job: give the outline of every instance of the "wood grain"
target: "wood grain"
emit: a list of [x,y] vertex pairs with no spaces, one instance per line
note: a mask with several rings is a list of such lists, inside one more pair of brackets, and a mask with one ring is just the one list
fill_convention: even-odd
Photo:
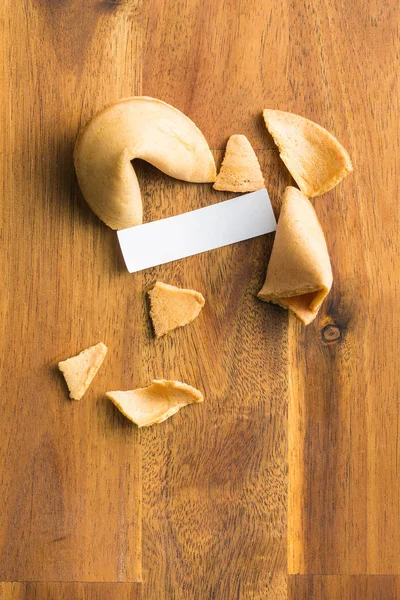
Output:
[[[255,26],[258,32],[250,59],[255,68],[268,46],[261,22],[271,18],[271,8],[258,8],[254,15],[241,8],[239,36],[232,32],[229,12],[208,3],[199,9],[194,3],[88,2],[20,2],[15,6],[8,2],[2,10],[6,26],[4,70],[13,104],[2,116],[5,134],[3,241],[8,254],[5,284],[3,347],[9,358],[1,373],[5,392],[1,399],[2,416],[9,426],[1,443],[1,478],[6,509],[0,514],[0,580],[49,582],[48,586],[21,583],[16,592],[44,598],[71,593],[54,582],[126,582],[143,579],[142,598],[175,598],[286,597],[287,389],[287,314],[255,298],[263,279],[273,239],[265,237],[134,275],[126,273],[114,234],[94,217],[79,194],[71,162],[73,143],[80,126],[105,103],[136,93],[153,94],[186,111],[202,127],[219,162],[227,136],[254,123],[248,134],[256,148],[268,151],[259,155],[271,186],[275,206],[283,188],[277,154],[255,114],[262,108],[261,90],[273,88],[260,82],[252,100],[252,118],[234,92],[239,80],[226,80],[232,50],[239,59]],[[199,387],[205,393],[205,404],[189,408],[161,426],[139,433],[103,396],[105,390],[147,385],[153,377],[179,378]],[[156,342],[149,321],[145,292],[157,279],[202,290],[208,303],[196,323]],[[195,186],[172,181],[144,163],[138,164],[147,221],[226,199],[227,195],[212,191],[211,186]],[[58,361],[101,339],[110,347],[107,359],[82,402],[69,402],[64,383],[54,367]],[[208,81],[208,92],[194,93],[199,84],[196,61],[202,64],[200,45],[192,68],[183,62],[192,39],[203,38],[203,20],[208,18],[210,57],[217,53],[224,62],[201,66],[200,78]],[[175,54],[186,79],[179,81],[162,62]],[[242,95],[252,90],[254,74],[241,68]],[[224,103],[219,90],[224,87],[230,99],[229,119],[219,119]],[[221,35],[215,30],[214,17],[222,21]],[[206,75],[212,67],[214,82]],[[185,27],[174,27],[179,18]]]
[[[79,195],[71,159],[74,141],[81,123],[105,102],[139,91],[140,82],[125,61],[136,53],[139,36],[135,22],[106,18],[94,2],[7,2],[2,3],[4,79],[7,83],[6,101],[2,105],[3,169],[2,224],[3,270],[2,303],[3,309],[1,387],[1,417],[5,427],[0,446],[0,473],[2,508],[0,515],[0,580],[134,581],[141,578],[141,481],[139,436],[104,398],[104,391],[112,384],[126,385],[140,356],[141,314],[131,306],[142,306],[142,289],[122,276],[115,236],[93,216]],[[100,340],[109,346],[109,355],[83,402],[71,402],[56,366],[57,362]],[[113,44],[102,44],[106,32]]]
[[291,29],[298,31],[290,60],[291,71],[296,71],[296,96],[284,108],[303,113],[333,130],[348,149],[354,162],[355,172],[333,191],[316,200],[315,207],[325,230],[334,272],[334,286],[318,320],[305,330],[291,320],[289,335],[291,374],[291,396],[289,418],[289,572],[319,574],[400,574],[400,556],[397,532],[400,528],[399,431],[399,393],[398,376],[400,361],[397,346],[400,330],[396,312],[400,300],[399,223],[398,182],[399,174],[398,146],[399,138],[399,70],[391,68],[399,58],[399,13],[397,4],[359,1],[345,6],[341,1],[305,4],[300,16],[292,12]]
[[23,583],[12,582],[8,583],[0,583],[0,600],[141,600],[141,584],[137,583],[93,583],[71,582],[27,582]]
[[295,576],[289,576],[289,592],[288,596],[289,600],[308,600],[312,599],[325,600],[396,600],[400,597],[400,576],[390,575],[330,575],[326,576],[318,575],[297,575]]
[[[0,7],[1,139],[0,263],[3,283],[0,294],[0,415],[4,426],[0,446],[0,598],[5,600],[102,599],[286,599],[396,599],[399,594],[400,554],[398,544],[400,505],[399,466],[398,319],[400,264],[398,259],[399,13],[396,1],[282,0],[275,2],[190,0],[3,0]],[[133,275],[126,273],[114,233],[97,220],[81,197],[72,167],[72,149],[79,127],[105,104],[136,93],[157,96],[184,111],[202,128],[219,163],[228,136],[245,132],[258,154],[275,209],[285,185],[292,183],[261,120],[260,111],[267,106],[304,114],[332,130],[351,153],[356,171],[332,192],[314,201],[332,256],[334,287],[316,322],[305,329],[279,308],[256,301],[273,241],[269,236]],[[205,394],[205,404],[185,409],[165,424],[140,433],[103,397],[106,390],[146,385],[155,377],[176,377],[199,387]],[[154,340],[144,293],[157,279],[202,290],[208,300],[199,320],[159,341]],[[138,160],[146,220],[168,216],[227,198],[206,186],[175,182]],[[64,382],[55,368],[57,362],[100,340],[109,346],[109,355],[82,402],[69,402]]]
[[[146,44],[143,77],[143,89],[146,94],[160,97],[188,114],[206,134],[212,149],[222,149],[232,133],[246,133],[254,148],[263,153],[267,147],[274,148],[273,142],[266,132],[261,113],[266,104],[278,106],[282,104],[290,93],[290,83],[286,75],[288,52],[290,3],[285,0],[261,2],[254,0],[215,2],[211,0],[204,0],[200,3],[193,0],[162,1],[148,0],[149,19],[145,38],[151,42]],[[268,183],[274,173],[266,173]]]
[[[142,432],[143,462],[143,561],[146,598],[196,598],[264,597],[286,598],[286,375],[284,351],[286,344],[286,317],[275,308],[258,302],[256,295],[265,273],[265,263],[271,247],[271,239],[264,238],[217,250],[173,264],[155,268],[144,275],[143,285],[146,290],[157,279],[201,290],[205,294],[206,304],[200,316],[193,325],[143,347],[143,382],[149,380],[154,362],[166,377],[197,383],[205,394],[205,404],[186,411],[161,426]],[[175,183],[174,187],[159,185],[166,177],[152,173],[143,177],[145,187],[153,198],[161,186],[164,190],[162,205],[170,208],[177,193],[184,198],[188,209],[194,209],[221,198],[221,194],[213,193],[206,187]],[[270,161],[264,163],[265,170],[277,161],[276,153],[270,154]],[[158,206],[148,211],[149,219],[157,214]],[[162,211],[166,217],[174,208]]]

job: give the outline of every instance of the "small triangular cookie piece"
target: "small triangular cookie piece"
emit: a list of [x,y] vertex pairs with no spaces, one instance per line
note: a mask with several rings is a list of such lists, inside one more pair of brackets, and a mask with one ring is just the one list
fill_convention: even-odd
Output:
[[179,411],[183,407],[189,404],[201,402],[204,400],[202,393],[198,390],[189,385],[177,381],[165,380],[154,380],[152,384],[148,387],[127,391],[115,391],[107,392],[106,396],[111,400],[124,415],[139,427],[147,427],[157,423],[161,423],[171,416]]
[[70,392],[70,398],[78,400],[82,398],[100,367],[107,352],[107,347],[101,342],[84,350],[77,355],[58,363],[58,367],[63,374]]
[[261,189],[265,186],[264,180],[257,157],[248,139],[244,135],[236,134],[229,137],[226,147],[225,155],[219,172],[215,182],[213,188],[220,191],[245,192],[255,191]]
[[265,283],[257,296],[262,300],[275,303],[291,310],[306,325],[314,320],[323,301],[331,289],[332,283],[332,273],[330,261],[324,235],[316,214],[309,200],[297,188],[287,187],[284,195],[273,247],[269,263]]
[[318,196],[328,191],[334,187],[349,173],[353,171],[351,160],[349,155],[345,149],[332,134],[319,125],[299,115],[277,110],[264,109],[263,114],[266,126],[279,150],[281,158],[302,192],[309,198]]
[[205,303],[205,299],[201,293],[190,289],[183,289],[160,282],[156,282],[155,286],[148,292],[151,307],[150,314],[155,331],[156,337],[161,337],[176,328],[186,325],[195,319],[199,314]]

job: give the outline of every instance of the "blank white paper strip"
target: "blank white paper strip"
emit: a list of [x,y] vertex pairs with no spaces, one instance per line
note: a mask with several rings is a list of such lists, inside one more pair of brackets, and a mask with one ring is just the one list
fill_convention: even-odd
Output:
[[268,194],[266,188],[203,208],[176,216],[118,231],[118,237],[125,262],[129,272],[136,272],[144,269],[173,261],[268,233],[276,229],[276,222]]

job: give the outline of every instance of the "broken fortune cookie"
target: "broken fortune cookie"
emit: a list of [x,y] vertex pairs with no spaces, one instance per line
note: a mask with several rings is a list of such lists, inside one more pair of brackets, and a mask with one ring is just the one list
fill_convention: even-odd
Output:
[[92,118],[80,132],[74,148],[74,163],[81,191],[92,210],[112,229],[121,229],[142,224],[142,202],[139,184],[131,161],[136,158],[143,159],[171,177],[185,181],[198,183],[215,181],[216,172],[214,159],[204,136],[192,120],[172,106],[158,99],[138,96],[121,100],[103,109]]
[[291,310],[306,325],[314,320],[323,301],[331,289],[332,283],[332,271],[325,239],[320,223],[310,201],[297,188],[287,187],[284,195],[273,247],[264,284],[258,295],[261,300],[276,303]]
[[333,135],[316,123],[298,115],[278,110],[264,109],[263,114],[266,126],[279,150],[280,157],[303,193],[310,198],[320,195],[328,191],[338,184],[348,173],[352,172],[353,168],[349,154]]
[[70,398],[78,400],[82,398],[100,367],[107,353],[107,347],[101,342],[84,350],[77,355],[58,363],[58,367],[64,377],[70,392]]
[[139,427],[147,427],[157,423],[161,423],[176,413],[183,407],[189,404],[201,402],[204,400],[202,393],[191,386],[178,381],[164,380],[154,380],[150,386],[128,391],[115,391],[107,392],[107,396],[124,415]]
[[239,134],[234,134],[228,140],[224,158],[215,182],[213,188],[221,191],[244,192],[250,192],[262,189],[265,185],[258,159],[249,141],[246,136]]
[[184,326],[194,320],[199,314],[205,303],[205,299],[201,293],[194,290],[181,288],[170,285],[160,282],[156,282],[155,286],[148,292],[151,307],[150,314],[155,332],[156,337],[160,337],[176,328]]

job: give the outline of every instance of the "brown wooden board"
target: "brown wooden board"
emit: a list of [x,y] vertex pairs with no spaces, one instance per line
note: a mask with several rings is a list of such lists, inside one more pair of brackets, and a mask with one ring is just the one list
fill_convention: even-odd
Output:
[[[3,279],[2,314],[4,320],[1,409],[5,427],[1,445],[1,481],[4,502],[0,517],[0,581],[74,581],[117,582],[144,581],[143,592],[146,598],[213,596],[222,598],[246,594],[263,594],[267,588],[283,599],[286,588],[286,399],[287,381],[285,312],[256,300],[272,245],[271,235],[130,276],[125,269],[114,232],[105,227],[88,208],[80,194],[72,166],[72,148],[79,128],[104,104],[134,94],[153,94],[186,111],[202,127],[219,162],[222,158],[224,143],[234,127],[246,127],[249,118],[247,106],[240,106],[234,125],[209,116],[203,91],[191,110],[187,87],[175,83],[175,97],[169,97],[163,88],[170,77],[148,52],[158,43],[158,61],[164,52],[149,20],[153,10],[148,4],[91,2],[17,3],[2,7],[5,30],[3,71],[6,84],[2,113],[4,190],[2,203]],[[204,391],[205,403],[185,410],[166,423],[140,433],[103,396],[108,389],[127,389],[148,384],[153,377],[180,378]],[[146,292],[157,279],[203,291],[207,305],[195,323],[156,342],[149,321]],[[142,187],[146,221],[225,200],[229,195],[212,191],[211,185],[191,185],[174,181],[141,162],[137,168]],[[56,363],[102,339],[110,351],[84,400],[71,402]],[[272,186],[271,194],[275,207],[283,186],[277,154],[257,119],[261,93],[254,98],[253,119],[257,125],[249,132]]]
[[290,600],[308,600],[312,599],[325,600],[397,600],[400,596],[400,577],[395,575],[293,575],[288,577],[289,592],[288,596]]
[[0,583],[0,598],[3,600],[141,600],[142,585],[139,583],[94,583],[72,582],[31,582],[19,583],[15,582],[13,583]]
[[300,19],[293,14],[292,29],[298,32],[288,60],[291,72],[296,72],[296,96],[285,106],[295,112],[302,112],[331,129],[351,152],[355,172],[330,193],[315,201],[316,210],[325,231],[333,268],[334,286],[314,326],[304,329],[291,319],[289,333],[290,391],[289,436],[289,572],[319,574],[400,574],[400,547],[397,533],[400,529],[399,424],[399,320],[396,315],[400,297],[399,226],[398,180],[399,176],[399,70],[392,67],[399,59],[399,13],[397,4],[392,2],[317,3],[304,4]]
[[[0,262],[2,277],[0,296],[0,416],[3,427],[0,448],[0,599],[212,599],[355,598],[396,598],[397,578],[357,578],[358,574],[400,574],[399,513],[398,317],[400,266],[398,258],[399,12],[395,0],[322,1],[192,0],[3,0],[0,9],[0,135],[1,139]],[[263,280],[274,236],[270,235],[130,276],[125,269],[115,234],[96,218],[81,196],[72,165],[73,145],[80,127],[105,104],[136,94],[151,95],[171,103],[194,120],[205,135],[219,165],[228,136],[244,132],[256,149],[276,213],[284,187],[293,183],[263,125],[261,110],[266,107],[294,111],[329,128],[351,153],[356,172],[314,204],[327,237],[334,273],[334,287],[317,320],[306,329],[281,309],[254,298]],[[154,376],[182,379],[204,391],[205,403],[184,409],[164,424],[139,432],[104,396],[104,391],[148,385]],[[146,221],[169,216],[231,197],[206,185],[178,183],[138,160]],[[146,292],[156,280],[201,290],[207,303],[196,322],[156,341],[149,322]],[[56,363],[101,340],[107,344],[109,353],[83,401],[71,402]]]

